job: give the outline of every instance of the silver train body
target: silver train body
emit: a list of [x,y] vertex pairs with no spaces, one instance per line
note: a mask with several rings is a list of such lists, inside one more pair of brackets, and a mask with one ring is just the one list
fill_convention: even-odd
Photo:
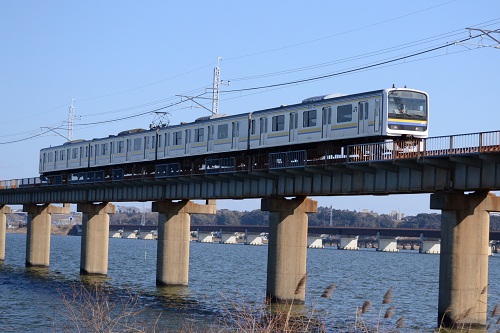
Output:
[[428,136],[428,96],[425,92],[409,89],[393,88],[348,95],[331,95],[309,98],[298,104],[279,107],[236,115],[203,117],[193,122],[147,130],[131,130],[99,139],[71,141],[59,146],[41,149],[39,170],[41,175],[47,175],[74,172],[81,170],[120,166],[151,162],[166,163],[170,160],[200,156],[242,153],[250,151],[283,151],[301,149],[300,147],[316,147],[363,142],[379,142],[389,138],[407,137],[424,138]]

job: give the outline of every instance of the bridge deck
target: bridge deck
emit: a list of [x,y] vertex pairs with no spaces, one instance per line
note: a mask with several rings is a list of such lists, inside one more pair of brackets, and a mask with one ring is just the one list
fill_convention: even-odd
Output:
[[152,201],[171,199],[236,199],[274,197],[353,195],[379,195],[413,193],[432,193],[443,190],[474,191],[500,190],[500,131],[490,132],[426,138],[419,145],[412,142],[390,142],[333,147],[320,150],[288,151],[277,153],[205,159],[206,164],[174,169],[171,164],[158,164],[156,172],[137,176],[124,176],[119,179],[101,179],[92,176],[80,178],[50,187],[38,177],[0,182],[0,204],[57,203]]

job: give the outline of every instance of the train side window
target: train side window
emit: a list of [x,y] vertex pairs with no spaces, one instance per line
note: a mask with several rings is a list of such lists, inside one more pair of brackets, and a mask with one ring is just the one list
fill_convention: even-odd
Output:
[[274,132],[278,131],[282,131],[284,130],[285,120],[285,116],[283,115],[279,115],[277,116],[273,116],[272,119],[272,131]]
[[165,146],[170,146],[170,133],[166,133]]
[[158,136],[158,147],[162,147],[163,145],[163,136],[164,135],[160,134]]
[[195,129],[194,136],[194,142],[203,142],[204,140],[204,128],[197,128],[199,129]]
[[53,160],[53,152],[49,152],[48,155],[48,162],[52,162]]
[[77,159],[78,157],[78,150],[77,148],[73,148],[72,151],[72,159]]
[[109,144],[105,143],[101,145],[101,155],[107,155],[108,153],[108,145]]
[[182,143],[182,131],[178,131],[173,133],[173,145],[181,145]]
[[224,139],[228,138],[228,124],[220,124],[222,125],[218,125],[218,139]]
[[137,151],[141,150],[141,140],[142,142],[141,138],[135,138],[133,141],[133,151]]
[[88,152],[89,148],[87,145],[85,148],[85,157],[88,157]]
[[317,111],[315,110],[310,110],[308,111],[304,111],[303,114],[303,127],[309,127],[316,126],[317,115]]
[[65,150],[61,150],[60,153],[60,160],[63,161],[65,160]]
[[251,135],[254,135],[256,132],[256,121],[257,120],[253,119],[251,121]]
[[352,121],[352,105],[350,104],[346,105],[342,105],[337,107],[337,123],[350,122]]
[[117,150],[118,153],[123,153],[124,151],[124,141],[118,141],[118,145]]

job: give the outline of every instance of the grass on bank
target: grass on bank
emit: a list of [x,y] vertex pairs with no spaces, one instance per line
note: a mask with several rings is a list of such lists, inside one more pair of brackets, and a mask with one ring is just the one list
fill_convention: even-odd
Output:
[[[248,302],[237,302],[233,300],[226,300],[228,306],[214,322],[209,324],[198,324],[187,321],[178,324],[177,328],[166,328],[161,322],[161,313],[152,318],[150,311],[146,311],[147,307],[141,304],[138,295],[130,292],[122,297],[118,297],[103,285],[78,285],[71,294],[62,294],[63,308],[53,323],[53,331],[66,333],[141,332],[160,332],[171,333],[176,332],[199,333],[231,332],[248,333],[313,333],[340,332],[371,333],[394,332],[422,332],[405,327],[405,320],[403,316],[395,320],[396,309],[391,305],[393,297],[392,289],[387,290],[381,302],[375,305],[369,300],[364,301],[356,310],[354,319],[350,318],[345,318],[339,327],[332,327],[327,325],[328,319],[323,315],[312,310],[306,310],[293,304],[281,305],[271,305],[264,302],[255,304]],[[491,312],[487,328],[488,332],[500,332],[500,306],[496,305]],[[332,298],[337,286],[331,283],[320,296],[326,298]],[[306,274],[296,287],[296,295],[305,285]],[[469,327],[465,326],[453,328],[465,332],[470,332]],[[449,329],[441,327],[436,329],[437,332],[448,332]]]

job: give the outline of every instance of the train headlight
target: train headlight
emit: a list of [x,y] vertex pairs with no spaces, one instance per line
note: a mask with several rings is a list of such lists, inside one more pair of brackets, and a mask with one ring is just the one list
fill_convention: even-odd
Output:
[[399,129],[399,126],[397,125],[391,125],[389,126],[391,129],[395,129],[395,130]]

